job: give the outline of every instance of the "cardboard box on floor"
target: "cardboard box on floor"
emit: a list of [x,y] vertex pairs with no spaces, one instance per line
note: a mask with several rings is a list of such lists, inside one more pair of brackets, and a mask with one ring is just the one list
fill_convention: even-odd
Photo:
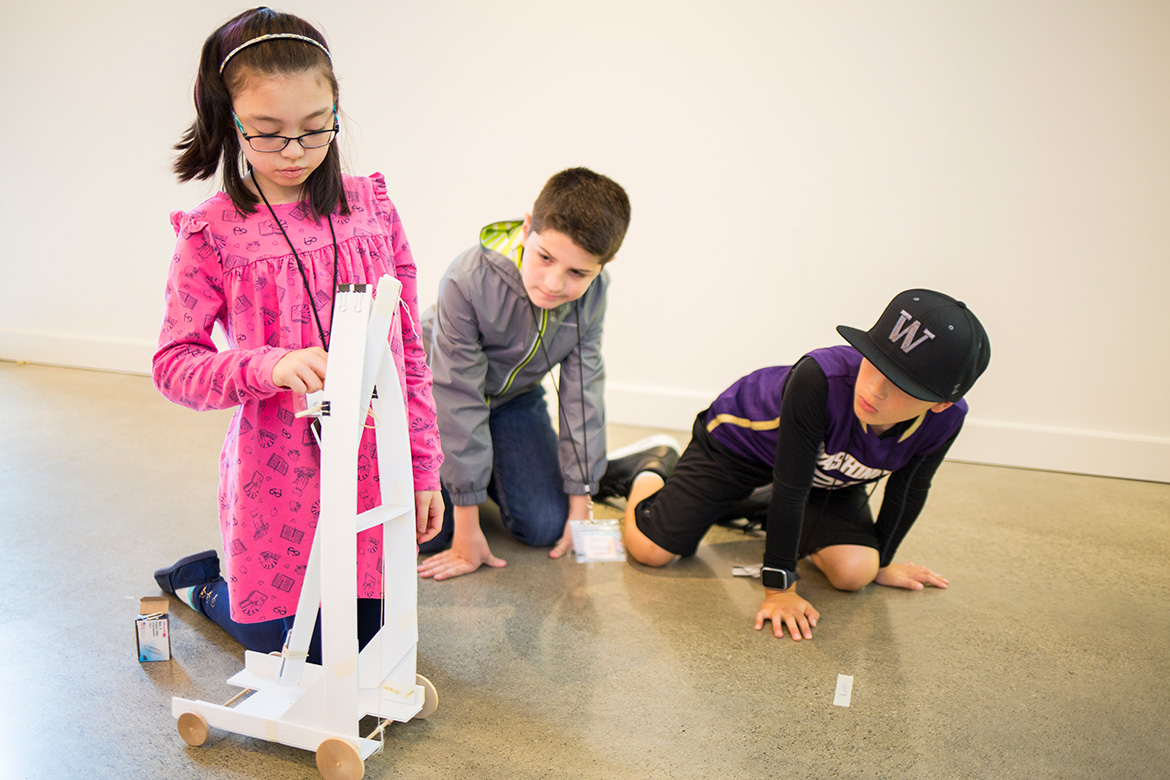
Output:
[[140,600],[140,612],[136,619],[138,658],[140,662],[168,660],[172,657],[169,636],[169,600],[165,597],[145,597]]

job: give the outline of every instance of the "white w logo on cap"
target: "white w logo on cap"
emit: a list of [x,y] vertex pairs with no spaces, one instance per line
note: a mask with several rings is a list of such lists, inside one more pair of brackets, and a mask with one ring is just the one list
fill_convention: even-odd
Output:
[[915,340],[921,322],[915,319],[910,325],[905,324],[912,319],[912,315],[902,309],[900,318],[890,333],[889,340],[895,342],[902,338],[901,350],[905,353],[909,353],[924,341],[929,339],[933,340],[936,336],[929,329],[923,328],[923,335]]

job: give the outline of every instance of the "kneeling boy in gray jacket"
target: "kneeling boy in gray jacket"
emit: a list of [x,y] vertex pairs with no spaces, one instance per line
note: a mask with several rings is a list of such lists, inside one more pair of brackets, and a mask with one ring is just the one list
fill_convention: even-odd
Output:
[[[625,495],[634,470],[670,471],[677,456],[677,448],[664,447],[622,461],[623,468],[606,477],[604,370],[601,347],[609,275],[604,268],[620,248],[631,216],[627,193],[613,180],[582,167],[554,174],[523,221],[496,222],[482,229],[479,243],[456,258],[440,282],[437,304],[423,315],[423,333],[432,372],[444,458],[441,475],[446,512],[441,533],[420,548],[423,553],[450,548],[419,565],[420,576],[441,580],[473,572],[484,564],[500,568],[507,563],[493,554],[480,527],[478,506],[489,497],[495,501],[506,529],[520,541],[533,546],[553,546],[550,557],[560,558],[571,544],[567,521],[588,518],[591,498],[602,492]],[[559,434],[553,430],[541,382],[559,364]]]

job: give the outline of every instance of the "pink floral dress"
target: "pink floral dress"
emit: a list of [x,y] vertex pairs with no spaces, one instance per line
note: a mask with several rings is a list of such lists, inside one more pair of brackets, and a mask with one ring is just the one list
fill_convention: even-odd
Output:
[[[290,247],[265,206],[243,217],[222,192],[192,211],[171,214],[178,239],[165,294],[165,316],[153,365],[154,383],[169,400],[199,410],[238,407],[230,423],[220,460],[219,513],[233,621],[253,624],[294,614],[319,512],[319,453],[306,418],[294,418],[294,393],[272,383],[272,368],[288,351],[322,345],[311,310],[315,307],[328,334],[335,251],[328,221],[314,222],[306,204],[273,205],[305,268],[310,288],[308,297]],[[332,216],[338,251],[338,283],[373,283],[390,272],[403,284],[402,303],[389,339],[407,406],[415,490],[438,490],[441,453],[431,381],[418,328],[416,269],[397,211],[389,199],[382,175],[344,178],[351,214]],[[359,597],[381,598],[381,530],[375,527],[357,536]],[[378,505],[377,466],[373,431],[365,431],[359,455],[358,512]],[[219,321],[232,348],[218,352],[211,339],[212,327]]]

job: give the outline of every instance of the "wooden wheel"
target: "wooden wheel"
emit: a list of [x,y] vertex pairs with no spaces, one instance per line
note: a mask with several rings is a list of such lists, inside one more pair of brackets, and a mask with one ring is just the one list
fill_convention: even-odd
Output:
[[344,739],[330,738],[321,743],[316,752],[316,761],[318,769],[326,780],[360,780],[364,774],[364,763],[357,749]]
[[209,727],[205,718],[200,714],[193,712],[185,712],[179,716],[177,723],[178,730],[182,739],[190,745],[197,746],[203,745],[209,734]]
[[425,692],[423,708],[414,717],[421,719],[426,719],[436,711],[438,704],[438,697],[436,688],[430,680],[420,674],[416,674],[416,684],[423,686]]

